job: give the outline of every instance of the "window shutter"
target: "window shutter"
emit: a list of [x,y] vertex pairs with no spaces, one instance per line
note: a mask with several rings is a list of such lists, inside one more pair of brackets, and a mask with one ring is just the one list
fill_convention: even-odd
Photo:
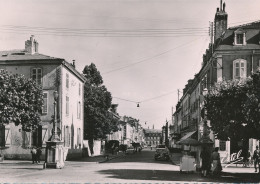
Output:
[[41,131],[42,135],[42,140],[41,138],[42,142],[42,146],[46,146],[46,141],[48,141],[48,129],[46,128],[42,128],[42,133]]
[[6,128],[5,131],[5,145],[10,145],[11,143],[11,133],[10,128]]

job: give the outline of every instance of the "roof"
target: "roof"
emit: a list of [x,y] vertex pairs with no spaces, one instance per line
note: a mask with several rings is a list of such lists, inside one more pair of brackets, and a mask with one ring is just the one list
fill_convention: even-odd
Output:
[[240,27],[244,28],[248,28],[259,29],[260,27],[260,19],[259,21],[255,21],[250,23],[240,25],[232,27],[229,28],[231,29],[233,29],[242,28]]
[[[260,21],[256,22],[250,23],[249,24],[245,24],[233,27],[230,28],[225,31],[224,35],[222,35],[222,38],[220,43],[216,49],[217,50],[243,50],[256,49],[260,49]],[[239,46],[237,45],[233,45],[234,41],[234,32],[238,30],[243,30],[244,33],[245,31],[246,39],[246,45]]]
[[163,130],[157,129],[144,129],[145,133],[161,133],[162,131]]
[[35,62],[43,64],[62,64],[76,76],[80,79],[85,82],[86,80],[86,78],[76,70],[74,66],[73,66],[68,62],[65,59],[48,56],[43,54],[37,53],[32,54],[24,50],[11,50],[9,51],[0,51],[0,64],[2,63],[3,65],[10,64],[16,65],[23,64],[25,64],[22,62],[26,62],[29,64],[35,64]]
[[0,51],[0,61],[22,60],[52,60],[60,59],[62,58],[49,57],[51,56],[44,55],[39,53],[31,54],[30,53],[25,51],[26,50],[11,50],[9,51]]

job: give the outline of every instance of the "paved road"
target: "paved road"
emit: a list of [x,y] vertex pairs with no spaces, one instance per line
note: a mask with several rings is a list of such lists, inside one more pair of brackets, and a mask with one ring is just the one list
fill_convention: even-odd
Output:
[[242,169],[241,167],[233,168],[225,168],[223,175],[219,178],[215,178],[211,177],[207,178],[202,177],[197,173],[179,173],[179,166],[174,165],[170,162],[164,161],[154,161],[153,157],[154,151],[145,150],[140,153],[131,154],[114,159],[104,163],[90,162],[86,158],[84,161],[70,162],[66,162],[65,168],[61,169],[42,169],[42,165],[31,164],[31,161],[5,161],[0,164],[0,183],[6,182],[13,183],[84,183],[159,183],[186,182],[216,182],[227,183],[250,182],[260,182],[260,175],[253,173],[253,168]]

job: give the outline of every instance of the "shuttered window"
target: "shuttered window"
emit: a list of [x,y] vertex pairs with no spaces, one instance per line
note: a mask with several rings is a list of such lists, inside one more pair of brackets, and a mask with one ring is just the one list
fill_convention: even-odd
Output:
[[66,77],[66,87],[68,90],[69,86],[69,74],[67,72]]
[[247,74],[247,67],[246,63],[247,64],[246,60],[240,59],[236,59],[238,60],[233,61],[233,79],[238,79],[245,78]]
[[69,98],[70,97],[66,96],[66,115],[69,115]]
[[65,131],[64,134],[64,145],[65,147],[69,147],[70,145],[70,129],[69,131],[70,127],[68,126],[64,126]]
[[39,85],[43,84],[42,83],[42,69],[40,68],[33,68],[32,70],[32,74],[31,75],[33,80]]
[[47,142],[49,137],[48,130],[48,129],[44,127],[43,129],[42,127],[42,146],[45,147],[46,146],[46,142]]
[[48,112],[48,92],[44,92],[43,95],[43,105],[42,112],[43,114],[47,114]]

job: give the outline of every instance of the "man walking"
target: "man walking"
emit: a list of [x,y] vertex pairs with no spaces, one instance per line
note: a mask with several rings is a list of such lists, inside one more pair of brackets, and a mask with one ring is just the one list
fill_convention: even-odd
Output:
[[260,153],[257,145],[256,148],[256,149],[253,154],[253,158],[254,162],[255,172],[257,172],[257,167],[259,168],[259,172],[260,174],[260,168],[259,167],[260,165],[259,161]]
[[31,153],[32,155],[32,161],[33,165],[35,161],[37,164],[37,158],[36,157],[37,151],[35,147],[32,147]]
[[39,146],[36,151],[36,163],[40,163],[40,159],[42,152],[41,148]]

